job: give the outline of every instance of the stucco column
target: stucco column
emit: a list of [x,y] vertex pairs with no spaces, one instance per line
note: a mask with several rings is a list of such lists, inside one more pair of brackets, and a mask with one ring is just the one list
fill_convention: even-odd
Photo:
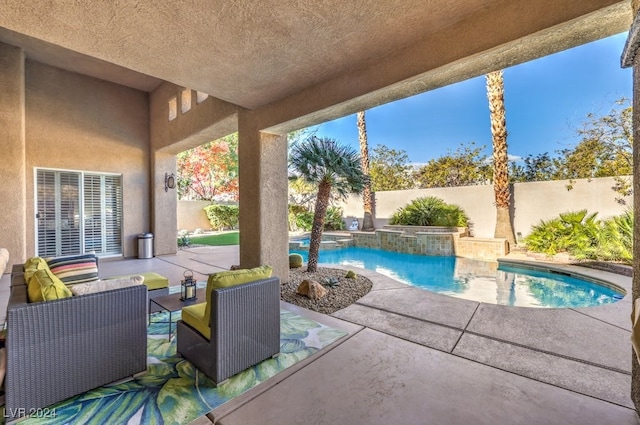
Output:
[[288,197],[287,160],[287,135],[277,135],[261,132],[256,129],[250,111],[239,111],[239,180],[240,238],[240,264],[244,269],[266,264],[271,265],[274,270],[274,275],[279,277],[283,283],[289,280],[288,251],[287,202]]
[[7,273],[11,270],[11,264],[23,262],[26,258],[26,198],[25,119],[25,66],[24,53],[20,48],[0,43],[0,151],[3,159],[0,163],[0,180],[5,183],[0,186],[0,198],[5,206],[0,224],[0,246],[8,249],[10,255]]
[[[640,223],[640,53],[640,18],[638,12],[640,0],[633,0],[632,5],[634,13],[634,20],[631,27],[622,57],[622,67],[633,66],[633,152],[634,171],[633,182],[634,212],[634,223]],[[640,251],[640,226],[636,225],[634,229],[634,246],[633,251],[634,259],[633,268],[632,297],[634,301],[640,297]],[[637,411],[640,411],[640,366],[635,356],[632,352],[632,372],[631,397]]]
[[167,175],[173,175],[175,177],[177,167],[175,155],[160,152],[156,152],[152,154],[152,161],[151,168],[153,176],[151,180],[153,186],[151,191],[152,195],[151,201],[152,205],[151,230],[154,235],[154,255],[173,254],[177,253],[177,187],[165,189],[165,179]]

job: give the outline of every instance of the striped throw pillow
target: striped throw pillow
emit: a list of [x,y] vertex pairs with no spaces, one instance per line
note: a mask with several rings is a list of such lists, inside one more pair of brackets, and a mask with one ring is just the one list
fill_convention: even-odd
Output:
[[61,280],[64,284],[69,285],[93,281],[98,280],[98,275],[97,258],[95,254],[82,254],[71,256],[50,258],[46,259],[48,265],[52,273]]

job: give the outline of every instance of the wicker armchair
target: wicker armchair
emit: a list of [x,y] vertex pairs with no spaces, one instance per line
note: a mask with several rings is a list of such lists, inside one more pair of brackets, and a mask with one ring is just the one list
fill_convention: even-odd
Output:
[[210,340],[183,321],[177,323],[177,351],[218,385],[237,373],[278,354],[280,349],[280,281],[276,276],[231,287],[213,290],[211,297],[212,306],[210,320],[211,336]]
[[5,413],[9,420],[13,420],[39,409],[92,389],[133,375],[146,370],[147,342],[147,288],[142,285],[51,301],[32,303],[27,303],[27,287],[21,272],[15,269],[16,273],[12,278],[11,292],[7,310],[7,371],[5,383],[6,404]]

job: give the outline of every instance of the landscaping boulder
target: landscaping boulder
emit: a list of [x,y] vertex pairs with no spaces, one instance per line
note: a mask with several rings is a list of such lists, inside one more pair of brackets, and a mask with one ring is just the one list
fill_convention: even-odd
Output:
[[323,297],[328,293],[327,289],[322,286],[319,282],[311,280],[303,280],[300,284],[297,289],[297,293],[301,295],[306,296],[313,300],[317,300]]

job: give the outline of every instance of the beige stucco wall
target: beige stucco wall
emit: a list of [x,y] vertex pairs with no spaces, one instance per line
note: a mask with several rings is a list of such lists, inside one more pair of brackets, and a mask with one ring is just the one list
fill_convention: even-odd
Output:
[[[196,90],[186,90],[190,95],[190,107],[188,111],[182,112],[182,99],[184,88],[164,81],[151,95],[151,104],[152,148],[167,153],[175,154],[202,144],[228,135],[237,131],[237,106],[209,96],[204,100],[198,103]],[[174,98],[176,103],[176,118],[169,121],[169,103]]]
[[33,61],[26,61],[26,177],[27,257],[35,253],[34,167],[41,167],[72,170],[117,173],[123,175],[123,211],[124,257],[137,256],[137,234],[149,231],[150,216],[149,171],[149,110],[147,93],[49,66]]
[[273,276],[279,276],[282,282],[289,282],[287,216],[287,135],[276,135],[258,132],[253,127],[250,113],[241,110],[239,117],[239,188],[240,266],[247,268],[268,264],[273,266]]
[[[433,196],[439,197],[448,203],[456,204],[463,208],[473,223],[472,228],[472,234],[477,237],[492,237],[495,226],[496,218],[495,208],[493,204],[493,188],[489,185],[482,186],[470,186],[447,188],[419,189],[402,191],[384,191],[375,193],[376,203],[376,227],[379,228],[386,224],[394,212],[407,204],[412,200],[420,197]],[[361,197],[352,197],[345,203],[343,213],[344,217],[356,216],[361,224],[363,217]],[[347,224],[352,220],[347,219]]]
[[24,57],[21,49],[0,43],[0,132],[0,154],[2,158],[0,162],[0,180],[5,183],[0,186],[0,205],[4,206],[0,223],[0,247],[6,248],[9,252],[9,262],[6,269],[7,274],[11,269],[11,265],[19,261],[24,257],[26,249],[25,241],[26,225],[24,210],[26,195],[24,188],[25,176],[24,158],[25,152],[24,117]]
[[[531,227],[541,220],[556,217],[560,213],[585,209],[590,212],[598,212],[598,218],[606,218],[623,213],[633,202],[632,196],[622,197],[626,205],[622,205],[615,200],[621,196],[611,189],[615,183],[614,178],[597,178],[595,179],[579,179],[573,182],[573,190],[566,190],[571,181],[565,180],[513,184],[512,201],[513,211],[514,231],[524,236],[530,233]],[[425,189],[401,191],[385,191],[376,193],[376,227],[381,228],[396,210],[418,197],[436,196],[448,203],[456,204],[463,208],[472,222],[471,231],[474,237],[493,237],[496,219],[493,187],[490,185]],[[342,206],[347,225],[352,221],[348,217],[357,217],[362,224],[362,201],[358,196],[348,199]]]
[[524,237],[530,233],[531,226],[538,224],[540,220],[556,217],[563,212],[587,209],[589,213],[597,212],[600,219],[622,214],[625,210],[633,205],[633,196],[622,197],[627,204],[625,205],[616,202],[616,198],[622,198],[619,194],[610,189],[615,185],[614,178],[579,179],[573,182],[573,189],[568,190],[567,186],[572,182],[565,180],[514,184],[513,196],[514,218],[514,232],[521,232]]
[[[150,95],[150,145],[153,156],[151,160],[153,186],[152,191],[151,231],[155,234],[154,245],[154,255],[171,254],[177,251],[177,230],[184,228],[178,224],[177,209],[177,195],[175,189],[164,190],[165,174],[176,173],[176,154],[237,131],[237,107],[221,100],[209,96],[198,102],[197,92],[168,82],[162,82]],[[170,102],[175,105],[175,119],[169,120]],[[183,96],[190,101],[188,110],[182,108]]]
[[211,226],[204,209],[207,205],[211,205],[209,201],[187,201],[179,200],[177,203],[177,213],[178,231],[183,229],[192,231],[199,228],[205,231],[211,230]]

